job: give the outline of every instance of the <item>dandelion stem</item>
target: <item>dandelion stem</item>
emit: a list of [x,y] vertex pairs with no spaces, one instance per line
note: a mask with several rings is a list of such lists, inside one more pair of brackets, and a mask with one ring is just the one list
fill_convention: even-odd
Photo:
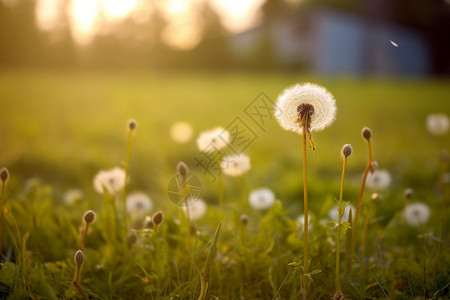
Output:
[[[306,136],[305,131],[302,135],[303,145],[303,177],[304,199],[304,257],[303,259],[304,263],[303,274],[308,274],[308,262],[309,264],[308,257],[308,209],[307,186],[307,176],[306,153]],[[306,283],[305,276],[303,276],[302,281],[302,289],[303,299],[307,299],[306,287]],[[306,131],[308,127],[303,125],[303,130]]]
[[133,131],[129,129],[128,133],[128,137],[127,154],[125,166],[125,179],[123,191],[123,214],[124,232],[124,236],[125,240],[128,234],[128,218],[126,205],[127,191],[127,184],[129,172],[129,168],[131,153],[131,146]]
[[223,212],[223,191],[222,172],[220,163],[220,159],[219,152],[217,152],[216,158],[216,162],[218,170],[218,198],[219,202],[220,218],[222,218]]
[[341,219],[343,215],[343,211],[344,209],[342,205],[343,191],[344,182],[345,170],[347,159],[346,155],[345,157],[344,155],[343,162],[341,181],[340,192],[338,208],[338,223],[336,235],[336,269],[335,280],[336,290],[339,291],[340,289],[340,278],[339,274],[340,266],[340,253],[341,223]]
[[3,231],[3,227],[4,211],[4,205],[6,197],[5,194],[5,183],[6,182],[2,181],[2,192],[0,200],[0,259],[2,260],[3,257],[2,252],[2,248],[3,244],[2,242],[3,234],[2,236]]
[[[358,197],[356,208],[355,217],[352,226],[353,239],[352,240],[353,244],[351,249],[352,253],[350,253],[350,254],[352,258],[355,251],[357,235],[357,230],[358,218],[360,210],[361,203],[367,177],[369,171],[372,163],[372,155],[371,144],[370,139],[367,139],[368,149],[368,154],[369,156],[362,182]],[[351,270],[350,268],[350,272],[351,274]]]
[[79,281],[73,281],[73,283],[77,290],[82,296],[84,300],[88,300],[89,299],[87,295],[84,291],[81,286],[78,282]]
[[191,251],[191,233],[192,227],[191,223],[189,207],[188,198],[188,187],[184,181],[183,185],[183,189],[184,195],[183,194],[186,209],[187,229],[187,248],[190,253]]

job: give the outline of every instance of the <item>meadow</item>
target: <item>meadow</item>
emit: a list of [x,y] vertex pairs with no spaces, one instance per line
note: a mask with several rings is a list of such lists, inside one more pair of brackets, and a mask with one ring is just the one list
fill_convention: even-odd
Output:
[[[301,298],[300,281],[308,281],[308,299],[331,299],[335,293],[335,232],[326,225],[331,210],[339,197],[342,162],[340,150],[345,143],[352,144],[353,152],[348,159],[343,192],[344,200],[355,206],[368,156],[367,147],[361,135],[362,127],[369,126],[372,132],[373,157],[380,169],[389,171],[392,179],[388,187],[380,189],[366,187],[363,196],[363,215],[360,219],[360,227],[367,220],[365,262],[361,263],[361,228],[349,273],[346,264],[349,259],[345,236],[342,245],[341,290],[348,299],[447,299],[449,295],[449,237],[446,205],[449,199],[449,181],[439,184],[441,174],[447,172],[449,162],[440,158],[441,149],[450,149],[449,135],[434,136],[427,131],[425,122],[428,115],[434,113],[450,114],[450,86],[448,80],[353,78],[323,78],[308,74],[263,72],[171,72],[43,71],[5,70],[0,73],[0,168],[7,167],[11,176],[6,186],[3,233],[3,264],[0,273],[0,294],[2,299],[82,299],[73,284],[75,270],[74,255],[78,248],[83,214],[92,208],[98,215],[85,238],[84,257],[80,284],[89,299],[201,299],[278,299],[297,299]],[[301,136],[281,129],[274,117],[266,115],[262,127],[246,113],[255,100],[276,101],[278,94],[288,86],[298,82],[314,82],[327,88],[336,98],[337,113],[335,122],[322,132],[312,132],[317,150],[308,152],[308,190],[312,226],[309,249],[313,274],[302,275],[303,231],[297,220],[303,211]],[[225,128],[236,123],[236,117],[253,132],[253,139],[244,152],[250,157],[251,169],[237,182],[235,178],[223,176],[224,213],[218,207],[218,183],[195,162],[200,152],[195,141],[201,132],[220,126]],[[153,204],[149,216],[158,211],[164,212],[164,221],[158,226],[146,229],[130,216],[131,227],[125,237],[121,202],[124,194],[102,195],[93,188],[93,180],[98,171],[127,166],[128,133],[127,122],[132,118],[138,121],[130,151],[128,192],[140,191],[150,195]],[[206,215],[192,221],[191,240],[186,246],[187,220],[182,209],[168,199],[168,183],[177,173],[177,163],[184,161],[201,183],[202,197],[208,205]],[[401,216],[405,203],[404,191],[408,188],[415,190],[411,202],[424,202],[430,207],[431,213],[428,223],[415,227],[407,226]],[[249,192],[262,187],[271,189],[277,200],[269,209],[257,210],[247,203]],[[170,127],[179,121],[187,122],[193,127],[193,138],[182,145],[171,138]],[[64,202],[64,194],[72,188],[83,192],[80,200],[70,204]],[[117,197],[117,208],[108,214],[109,195]],[[206,277],[208,284],[207,295],[202,295]],[[244,207],[239,206],[240,195],[247,201]],[[245,213],[248,219],[244,222],[240,216]]]

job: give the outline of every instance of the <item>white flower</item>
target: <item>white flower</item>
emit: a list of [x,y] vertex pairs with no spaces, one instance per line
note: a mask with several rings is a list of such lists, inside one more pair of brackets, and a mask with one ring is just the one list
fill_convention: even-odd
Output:
[[[113,194],[123,189],[125,182],[125,171],[122,169],[117,167],[110,170],[105,171],[101,171],[97,173],[93,181],[95,190],[102,194],[106,192],[107,193]],[[103,189],[106,188],[106,191]]]
[[302,134],[303,130],[298,122],[299,116],[298,108],[302,104],[308,104],[312,105],[314,111],[311,120],[310,126],[312,131],[319,131],[329,126],[334,120],[336,112],[335,100],[331,94],[324,88],[314,84],[308,83],[302,84],[304,85],[297,84],[286,89],[278,96],[275,115],[281,127],[287,130]]
[[[342,223],[344,221],[348,221],[348,220],[350,209],[352,210],[352,214],[354,217],[355,212],[355,208],[352,204],[348,204],[345,209],[344,213],[341,219]],[[328,216],[330,217],[330,219],[336,222],[338,221],[338,214],[337,205],[336,205],[328,212]]]
[[[201,199],[195,198],[197,199],[190,198],[186,201],[188,202],[189,216],[190,220],[196,220],[200,218],[205,215],[207,208],[207,206],[205,202]],[[187,210],[184,204],[182,208],[185,213],[187,213]]]
[[431,134],[436,135],[445,135],[448,131],[450,123],[448,116],[444,114],[429,114],[426,120],[426,125],[427,129]]
[[217,128],[201,133],[197,140],[197,144],[200,150],[200,151],[209,153],[214,152],[226,147],[230,141],[230,137],[229,132],[221,127],[217,127]]
[[372,173],[369,173],[367,176],[366,183],[367,187],[374,190],[381,190],[385,189],[390,185],[391,181],[391,177],[390,173],[386,170],[376,170]]
[[405,217],[407,222],[410,226],[414,226],[417,227],[417,226],[425,224],[428,220],[430,216],[430,210],[429,208],[426,204],[419,202],[415,203],[413,203],[406,206],[405,211]]
[[65,205],[70,206],[82,199],[84,195],[82,191],[79,189],[70,189],[64,194],[63,201]]
[[270,189],[266,188],[262,188],[260,189],[254,190],[250,192],[249,197],[249,202],[252,207],[257,210],[262,210],[270,208],[273,204],[275,200],[275,196],[273,192]]
[[[305,223],[304,219],[305,215],[303,214],[297,218],[297,221],[298,229],[304,232],[304,223]],[[311,216],[308,212],[308,232],[310,232],[313,228]]]
[[174,141],[178,143],[182,144],[186,143],[191,140],[193,133],[192,127],[187,123],[185,122],[177,122],[171,126],[170,133],[171,136]]
[[153,206],[152,202],[150,198],[147,194],[140,192],[133,192],[135,193],[130,193],[127,197],[126,202],[126,206],[128,213],[130,213],[133,217],[134,218],[138,219],[143,217],[146,213],[150,212]]
[[225,156],[221,164],[221,168],[223,172],[225,175],[234,177],[242,175],[250,169],[250,160],[248,156],[243,154],[238,154],[240,155]]

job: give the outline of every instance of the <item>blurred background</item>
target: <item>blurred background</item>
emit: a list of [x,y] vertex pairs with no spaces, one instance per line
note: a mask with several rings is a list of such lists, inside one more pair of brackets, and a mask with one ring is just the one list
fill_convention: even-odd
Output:
[[102,0],[0,0],[0,67],[32,66],[37,67],[94,67],[146,69],[151,68],[278,69],[307,70],[325,74],[406,74],[426,76],[445,76],[450,74],[450,47],[448,35],[450,28],[450,6],[447,0],[315,0]]
[[[167,201],[167,187],[179,160],[185,161],[204,184],[206,200],[214,204],[216,185],[195,162],[199,152],[195,140],[201,132],[219,126],[227,128],[239,117],[254,132],[255,138],[245,151],[251,158],[252,168],[247,177],[247,189],[265,186],[274,189],[278,198],[298,204],[302,194],[300,182],[300,137],[283,131],[272,117],[266,119],[265,128],[255,125],[246,113],[246,108],[263,93],[268,104],[275,102],[278,94],[288,86],[298,82],[314,82],[326,87],[336,98],[338,110],[336,121],[330,128],[314,135],[317,148],[310,161],[312,199],[334,199],[339,188],[340,150],[344,143],[351,143],[355,149],[348,167],[349,185],[348,198],[355,199],[367,158],[366,146],[360,135],[362,126],[370,126],[374,133],[374,156],[381,168],[393,173],[391,196],[400,198],[404,188],[417,185],[419,196],[427,197],[437,181],[440,148],[449,149],[449,138],[431,136],[426,130],[425,121],[428,113],[450,114],[450,38],[450,4],[448,0],[98,0],[0,0],[0,167],[7,166],[12,175],[11,194],[19,193],[30,178],[39,178],[44,184],[51,184],[57,198],[70,188],[80,188],[88,195],[93,194],[92,179],[99,170],[123,165],[126,156],[127,120],[134,117],[139,124],[132,148],[130,189],[144,190],[161,202]],[[235,181],[225,181],[229,197],[235,197]],[[312,203],[312,208],[321,209],[323,200]]]

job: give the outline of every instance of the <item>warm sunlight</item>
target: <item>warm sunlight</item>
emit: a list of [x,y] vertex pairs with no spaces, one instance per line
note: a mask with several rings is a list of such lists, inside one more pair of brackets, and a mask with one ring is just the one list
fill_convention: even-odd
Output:
[[266,0],[249,0],[245,1],[237,0],[210,0],[211,4],[216,11],[220,16],[222,22],[226,29],[234,33],[241,32],[250,28],[256,25],[261,18],[260,12],[260,8],[265,1]]
[[90,43],[99,27],[99,19],[100,5],[101,3],[97,0],[72,0],[69,7],[69,15],[71,22],[71,31],[74,39],[78,44],[82,45],[86,45]]
[[106,18],[111,19],[120,19],[125,17],[129,15],[135,8],[138,3],[138,0],[101,0],[102,9],[105,14]]

